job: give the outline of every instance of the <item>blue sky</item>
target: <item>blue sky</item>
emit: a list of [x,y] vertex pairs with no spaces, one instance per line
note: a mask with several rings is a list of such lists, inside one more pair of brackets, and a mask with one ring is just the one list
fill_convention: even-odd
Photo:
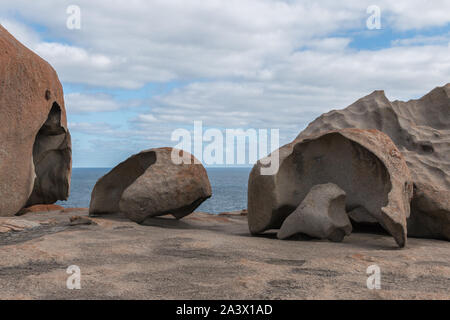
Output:
[[[275,128],[280,130],[281,144],[289,142],[314,118],[331,109],[342,108],[375,90],[383,89],[390,100],[418,98],[432,89],[450,82],[450,1],[343,1],[218,0],[112,1],[52,1],[2,0],[0,23],[32,50],[51,63],[57,72],[64,87],[69,126],[73,140],[73,167],[111,167],[142,149],[177,145],[171,138],[172,132],[178,128],[192,129],[193,121],[203,121],[204,127],[222,129]],[[81,11],[81,28],[73,30],[66,27],[68,5],[77,5]],[[371,4],[380,7],[381,29],[367,29],[366,22],[370,15],[366,10]]]

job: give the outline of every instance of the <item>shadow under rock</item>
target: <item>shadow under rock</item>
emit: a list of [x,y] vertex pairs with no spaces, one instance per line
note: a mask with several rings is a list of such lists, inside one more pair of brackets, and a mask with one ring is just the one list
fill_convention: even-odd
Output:
[[[349,236],[344,238],[343,242],[336,242],[335,245],[346,245],[363,249],[384,250],[403,250],[397,246],[394,239],[380,226],[364,226],[356,230]],[[302,233],[298,233],[286,239],[278,241],[291,242],[297,242],[300,244],[317,243],[327,243],[331,241],[324,239],[320,239],[314,238]],[[261,234],[249,235],[250,236],[277,240],[277,234],[278,230],[269,230]]]
[[228,234],[241,235],[249,235],[247,224],[240,223],[236,223],[229,219],[222,217],[216,217],[212,216],[207,218],[201,217],[188,217],[182,220],[178,220],[170,216],[164,216],[160,217],[154,217],[148,218],[140,225],[165,228],[170,229],[199,230],[206,230]]

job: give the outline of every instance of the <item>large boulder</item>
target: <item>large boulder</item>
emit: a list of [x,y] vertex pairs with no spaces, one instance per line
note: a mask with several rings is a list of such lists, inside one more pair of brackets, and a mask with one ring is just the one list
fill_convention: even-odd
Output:
[[450,83],[442,87],[438,87],[419,99],[406,102],[398,101],[389,102],[383,91],[376,91],[369,95],[360,99],[345,109],[332,111],[324,114],[311,123],[296,139],[301,139],[312,135],[345,128],[376,129],[382,131],[390,137],[402,153],[411,172],[414,183],[414,195],[411,207],[411,214],[408,224],[408,235],[413,236],[434,238],[450,240],[450,95]]
[[67,125],[62,86],[54,69],[45,61],[21,44],[0,25],[0,181],[0,216],[11,216],[19,212],[23,207],[38,204],[51,204],[59,200],[67,200],[69,193],[71,166],[71,140]]
[[[139,223],[144,222],[147,218],[170,214],[179,219],[193,212],[200,204],[211,196],[211,186],[205,168],[191,155],[180,150],[169,148],[158,148],[143,151],[129,158],[114,168],[97,182],[92,193],[89,211],[91,215],[97,215],[120,212],[124,213],[129,219]],[[182,158],[191,160],[178,164],[173,159],[172,154],[181,154]]]
[[294,212],[287,217],[283,223],[277,235],[278,239],[286,239],[300,233],[316,238],[323,239],[328,239],[335,242],[341,242],[345,236],[350,234],[352,230],[352,226],[345,209],[346,203],[346,195],[344,191],[336,185],[328,182],[327,184],[317,185],[312,188],[301,203]]
[[415,188],[414,197],[411,203],[411,211],[412,211],[410,219],[408,221],[408,234],[418,237],[429,238],[434,238],[450,240],[450,196],[448,190],[438,189],[431,186],[418,183]]
[[248,189],[248,218],[250,233],[257,234],[272,229],[279,229],[284,221],[299,205],[312,187],[319,184],[334,183],[347,193],[346,212],[362,206],[373,217],[393,236],[400,247],[405,246],[407,238],[406,221],[410,213],[410,202],[413,191],[411,175],[403,157],[389,137],[378,130],[345,129],[316,135],[303,139],[297,139],[279,149],[279,171],[273,175],[261,175],[261,167],[269,161],[265,159],[259,160],[250,173]]

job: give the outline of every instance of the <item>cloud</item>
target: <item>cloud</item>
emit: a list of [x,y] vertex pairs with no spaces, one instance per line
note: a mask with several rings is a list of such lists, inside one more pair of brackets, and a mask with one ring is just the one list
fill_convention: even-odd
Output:
[[435,0],[431,2],[426,0],[405,0],[403,1],[381,1],[382,12],[385,11],[388,16],[388,22],[392,25],[394,29],[403,30],[401,31],[435,27],[440,27],[444,26],[450,22],[450,2],[446,0]]
[[23,44],[28,47],[31,48],[36,45],[39,41],[39,35],[31,28],[25,25],[14,20],[5,18],[0,16],[0,24],[10,33]]
[[97,122],[93,123],[87,122],[69,122],[68,124],[69,130],[86,134],[95,135],[101,134],[102,135],[107,135],[114,134],[121,127],[116,125],[114,126],[110,124],[103,122]]
[[[0,9],[0,16],[5,15],[13,8],[29,21],[45,26],[47,37],[67,40],[70,44],[42,41],[32,47],[57,69],[62,80],[66,82],[87,84],[95,86],[137,89],[150,82],[163,82],[196,79],[264,80],[270,74],[266,67],[289,57],[294,50],[308,46],[320,50],[344,49],[348,41],[347,37],[322,39],[331,33],[342,33],[348,30],[365,28],[366,10],[371,1],[347,1],[341,4],[330,0],[320,1],[218,0],[192,0],[187,4],[183,0],[155,1],[134,0],[125,2],[95,1],[81,0],[77,2],[81,9],[81,30],[70,30],[66,28],[66,9],[73,1],[40,1],[38,5],[31,5],[25,0],[4,0],[5,4]],[[439,26],[449,23],[449,1],[380,1],[378,3],[382,10],[383,23],[401,30]]]
[[[66,105],[70,115],[78,115],[70,130],[96,137],[97,144],[114,139],[118,141],[133,140],[133,148],[170,145],[170,134],[175,128],[192,126],[194,120],[202,120],[205,126],[221,128],[279,128],[283,142],[287,142],[317,116],[331,109],[342,108],[374,90],[384,89],[390,99],[407,99],[419,97],[436,86],[446,84],[450,76],[450,52],[448,31],[437,35],[429,30],[450,25],[450,1],[388,0],[336,1],[202,0],[133,0],[122,2],[77,0],[82,18],[80,31],[66,29],[66,8],[72,1],[58,1],[42,0],[32,5],[26,0],[3,0],[0,10],[0,21],[23,42],[53,65],[64,84],[75,84],[76,92],[66,94]],[[355,47],[353,40],[362,35],[376,42],[379,36],[398,34],[400,39],[388,39],[386,48],[371,50]],[[370,31],[366,29],[367,7],[373,4],[381,6],[382,32]],[[126,107],[137,105],[119,94],[141,93],[144,88],[153,87],[139,104],[149,106],[132,113],[122,113]],[[121,127],[110,126],[94,113],[115,111],[123,117]]]
[[263,128],[280,128],[287,132],[294,132],[293,136],[317,116],[331,109],[344,108],[359,98],[375,90],[384,89],[391,100],[400,99],[418,98],[436,86],[447,84],[450,73],[449,50],[447,46],[412,46],[408,47],[397,47],[374,51],[363,50],[357,51],[351,49],[334,51],[305,50],[296,52],[284,61],[270,66],[270,80],[262,81],[217,81],[193,82],[164,94],[152,98],[151,115],[142,114],[134,120],[139,124],[161,121],[174,124],[191,123],[196,120],[204,121],[205,125],[226,128],[244,127]]
[[43,42],[34,46],[34,50],[40,55],[47,59],[55,62],[55,64],[69,64],[73,67],[80,65],[87,65],[93,72],[96,69],[106,69],[111,66],[112,62],[110,58],[104,55],[93,54],[89,54],[86,50],[76,47],[63,44],[55,43]]
[[138,122],[150,123],[154,123],[158,122],[158,119],[152,114],[142,114],[138,116],[136,120]]
[[450,33],[446,33],[448,34],[444,34],[436,36],[416,36],[411,38],[399,39],[392,41],[392,46],[421,46],[425,45],[430,46],[430,45],[441,46],[445,46],[449,44],[450,44]]
[[65,102],[68,112],[73,113],[101,112],[108,111],[114,111],[118,110],[122,107],[112,96],[105,94],[100,93],[98,94],[71,93],[70,93],[65,95]]

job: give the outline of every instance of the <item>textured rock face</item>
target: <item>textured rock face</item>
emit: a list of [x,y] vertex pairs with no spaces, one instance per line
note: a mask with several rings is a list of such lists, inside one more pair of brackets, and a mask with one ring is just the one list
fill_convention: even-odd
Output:
[[278,229],[286,218],[296,209],[314,185],[329,183],[334,183],[347,193],[346,212],[362,206],[373,217],[393,236],[400,248],[406,245],[406,220],[409,216],[410,202],[413,192],[411,175],[403,157],[388,136],[376,130],[346,129],[308,137],[307,139],[297,139],[279,149],[280,165],[278,172],[274,175],[260,175],[260,160],[253,168],[249,178],[248,201],[248,215],[249,227],[252,234],[260,233],[270,229]]
[[449,201],[450,195],[450,83],[442,87],[438,87],[419,99],[406,102],[388,100],[383,91],[377,91],[357,101],[344,110],[332,111],[321,116],[311,123],[297,138],[304,138],[310,135],[345,128],[376,129],[382,131],[390,137],[404,156],[407,164],[411,171],[415,187],[414,197],[411,206],[411,216],[408,222],[408,235],[437,238],[450,240],[450,205]]
[[357,207],[347,213],[351,220],[357,223],[368,224],[366,223],[370,224],[377,223],[377,220],[371,216],[370,212],[369,212],[363,207]]
[[418,237],[431,238],[442,238],[450,241],[450,196],[448,191],[436,189],[428,185],[420,185],[419,183],[415,189],[414,197],[411,203],[411,211],[414,211],[414,216],[413,213],[408,221],[408,234]]
[[123,212],[127,217],[136,222],[142,223],[146,218],[170,214],[179,219],[191,213],[204,201],[211,196],[211,188],[205,168],[191,155],[184,153],[192,160],[191,164],[174,164],[171,158],[172,148],[158,148],[144,151],[131,157],[114,168],[97,182],[92,193],[89,211],[91,215]]
[[[18,217],[2,218],[9,221],[2,235],[3,222],[0,217],[0,299],[215,299],[219,300],[238,299],[358,299],[449,299],[450,275],[449,261],[450,242],[424,239],[409,239],[407,252],[386,249],[392,244],[392,238],[381,234],[353,233],[344,239],[344,243],[331,243],[327,241],[313,241],[303,244],[248,236],[247,218],[243,216],[224,216],[195,212],[180,221],[168,217],[153,219],[144,225],[139,225],[121,216],[91,218],[92,224],[81,227],[70,227],[67,222],[72,215],[87,217],[87,209],[72,213],[44,212]],[[76,262],[82,263],[82,290],[68,290],[64,284],[67,278],[65,269]],[[367,267],[373,263],[382,267],[381,290],[367,290],[365,284]],[[41,227],[19,231],[28,222],[38,223]],[[10,235],[11,225],[19,230]]]
[[0,234],[4,233],[13,232],[17,232],[38,227],[42,224],[39,224],[39,223],[22,219],[4,218],[0,218]]
[[28,213],[45,212],[57,211],[61,211],[65,210],[65,208],[61,206],[53,204],[48,204],[50,205],[32,205],[34,206],[24,208],[15,215],[18,216],[23,215]]
[[326,239],[336,242],[342,241],[345,236],[350,234],[352,230],[352,226],[345,210],[346,202],[346,193],[335,184],[329,183],[327,184],[317,185],[312,188],[301,203],[292,214],[287,217],[283,223],[277,235],[279,239],[286,239],[296,234],[300,233],[308,235],[315,238]]
[[67,126],[62,87],[54,70],[49,64],[21,44],[0,25],[0,170],[0,216],[11,216],[17,213],[25,206],[30,206],[36,204],[48,204],[67,199],[69,192],[71,168],[71,143],[70,136]]

